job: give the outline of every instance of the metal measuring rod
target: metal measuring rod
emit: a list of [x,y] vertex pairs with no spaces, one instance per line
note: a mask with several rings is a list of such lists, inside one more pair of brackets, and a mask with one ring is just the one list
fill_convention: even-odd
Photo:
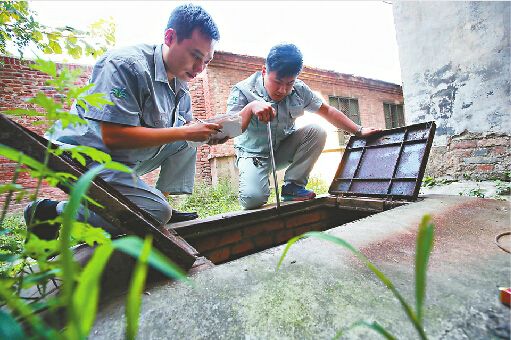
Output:
[[[267,125],[268,135],[268,141],[270,157],[271,164],[274,182],[276,197],[277,206],[277,210],[279,210],[280,206],[280,197],[279,193],[278,186],[275,161],[273,148],[272,141],[271,125],[271,121],[268,121]],[[277,116],[277,106],[276,108],[275,106],[276,116]]]

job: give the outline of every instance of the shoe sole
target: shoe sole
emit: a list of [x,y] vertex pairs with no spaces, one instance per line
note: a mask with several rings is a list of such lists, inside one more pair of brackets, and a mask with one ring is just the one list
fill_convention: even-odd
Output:
[[298,196],[300,197],[294,196],[287,196],[283,195],[282,198],[283,201],[305,201],[313,199],[317,196],[316,195],[310,196]]

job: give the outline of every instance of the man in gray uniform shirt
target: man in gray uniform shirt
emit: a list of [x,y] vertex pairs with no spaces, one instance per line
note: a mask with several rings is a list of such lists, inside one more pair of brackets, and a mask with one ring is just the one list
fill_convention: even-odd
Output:
[[239,113],[242,117],[242,134],[234,139],[240,177],[239,190],[240,204],[246,209],[258,208],[266,203],[270,194],[268,177],[270,169],[267,123],[271,121],[271,133],[276,165],[278,169],[287,168],[281,192],[284,201],[301,201],[315,198],[315,193],[305,188],[309,175],[325,144],[326,133],[319,125],[311,124],[299,129],[295,129],[295,119],[304,114],[304,110],[316,113],[335,126],[357,135],[366,137],[380,130],[359,126],[353,122],[343,113],[322,101],[307,85],[297,78],[303,67],[302,54],[294,44],[281,44],[271,48],[261,72],[257,72],[234,86],[230,94],[227,105],[227,113]]
[[[205,141],[219,129],[221,125],[206,123],[192,123],[192,114],[190,94],[186,83],[202,72],[213,57],[215,43],[219,40],[219,30],[209,14],[199,6],[189,4],[176,7],[170,16],[164,36],[164,43],[160,45],[139,45],[111,51],[102,56],[94,66],[90,81],[94,86],[88,93],[104,93],[114,105],[107,105],[100,109],[92,107],[87,111],[75,104],[71,111],[87,120],[87,125],[71,126],[64,129],[57,123],[54,133],[48,137],[56,143],[91,146],[112,155],[112,160],[123,163],[133,168],[137,176],[135,182],[131,174],[110,170],[103,171],[98,175],[140,207],[148,212],[164,225],[168,222],[196,218],[196,214],[179,213],[171,209],[165,196],[169,194],[192,193],[194,183],[196,148],[190,147],[186,141]],[[35,220],[43,221],[54,218],[63,211],[65,203],[45,199],[35,201],[25,209],[25,219],[29,220],[31,209],[35,203]],[[41,237],[48,239],[56,237],[59,226],[40,224],[33,231]],[[155,189],[138,177],[160,167],[160,174]],[[92,225],[109,228],[101,217],[94,213],[87,219]]]

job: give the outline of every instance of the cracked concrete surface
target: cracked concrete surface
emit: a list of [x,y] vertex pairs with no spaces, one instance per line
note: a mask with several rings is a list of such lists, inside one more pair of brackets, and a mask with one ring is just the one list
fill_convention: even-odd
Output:
[[[257,253],[192,275],[194,287],[163,281],[151,287],[143,297],[139,334],[139,339],[162,339],[175,338],[198,339],[297,339],[330,339],[341,329],[360,319],[378,322],[399,339],[414,339],[418,336],[396,299],[370,271],[347,251],[327,242],[315,239],[305,239],[292,246],[280,271],[275,270],[284,246]],[[431,214],[436,225],[434,249],[430,258],[425,305],[425,331],[431,339],[486,339],[509,338],[510,310],[498,301],[498,286],[510,286],[510,256],[494,244],[494,238],[499,233],[510,230],[510,202],[457,196],[430,195],[417,202],[331,229],[328,233],[345,239],[363,252],[383,272],[390,278],[401,293],[414,309],[414,267],[415,241],[418,223],[424,214]],[[125,327],[124,295],[110,300],[102,306],[90,339],[122,339]],[[346,334],[346,338],[355,339],[382,338],[367,328],[357,328]]]

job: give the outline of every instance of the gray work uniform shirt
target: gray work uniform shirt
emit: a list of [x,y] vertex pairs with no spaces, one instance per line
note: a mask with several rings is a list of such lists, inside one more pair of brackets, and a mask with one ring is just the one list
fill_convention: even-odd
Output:
[[162,146],[131,149],[111,150],[104,145],[101,134],[100,122],[114,123],[130,126],[139,126],[151,128],[164,128],[181,126],[192,119],[191,101],[189,92],[186,83],[175,78],[175,92],[170,86],[162,56],[162,45],[139,45],[111,51],[102,56],[94,66],[90,81],[94,86],[88,93],[103,93],[114,105],[107,105],[101,108],[89,107],[87,111],[75,103],[70,111],[87,120],[87,125],[62,127],[61,122],[57,122],[54,133],[48,138],[58,143],[90,146],[110,154],[113,160],[131,165],[150,159],[158,153]]
[[[295,130],[295,119],[303,115],[305,110],[312,112],[317,112],[323,103],[321,98],[314,94],[308,86],[300,80],[296,79],[291,93],[278,103],[272,102],[266,90],[263,85],[263,80],[261,72],[256,72],[248,78],[240,82],[233,87],[228,99],[227,108],[227,113],[238,113],[249,103],[255,100],[259,100],[271,103],[277,112],[277,116],[271,121],[272,137],[272,142],[274,149],[278,149],[281,142]],[[234,139],[234,144],[238,157],[259,157],[265,158],[269,157],[267,124],[260,121],[255,115],[252,115],[247,129],[239,136]]]

